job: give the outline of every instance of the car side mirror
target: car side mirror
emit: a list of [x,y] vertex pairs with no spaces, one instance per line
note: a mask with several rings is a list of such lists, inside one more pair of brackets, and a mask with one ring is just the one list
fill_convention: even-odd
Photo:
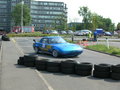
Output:
[[37,42],[35,41],[37,40],[33,39],[34,42]]

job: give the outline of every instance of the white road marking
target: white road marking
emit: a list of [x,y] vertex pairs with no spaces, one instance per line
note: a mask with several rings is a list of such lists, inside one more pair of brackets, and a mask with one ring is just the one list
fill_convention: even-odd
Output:
[[12,40],[15,44],[16,43],[15,39],[12,38]]
[[39,71],[35,70],[35,71],[38,75],[43,81],[47,87],[48,89],[49,90],[54,90],[52,87],[42,75]]
[[[34,71],[38,74],[39,78],[41,78],[45,84],[47,86],[48,90],[54,90],[52,87],[42,75],[41,73],[36,70]],[[12,40],[14,43],[19,52],[24,55],[24,53],[17,45],[16,41],[13,39]]]
[[22,49],[20,49],[15,40],[16,39],[12,39],[13,42],[15,46],[18,51],[18,53],[19,51],[21,55],[24,55],[24,51],[23,53]]

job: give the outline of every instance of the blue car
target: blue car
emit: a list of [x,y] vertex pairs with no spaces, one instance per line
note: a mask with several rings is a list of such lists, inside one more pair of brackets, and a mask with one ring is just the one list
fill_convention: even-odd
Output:
[[34,49],[36,53],[45,53],[52,54],[53,57],[58,57],[62,56],[67,57],[74,57],[80,55],[83,51],[83,47],[82,49],[79,45],[66,42],[62,37],[58,36],[45,36],[47,37],[42,37],[39,42],[36,42],[36,40],[32,40],[34,41],[33,46]]

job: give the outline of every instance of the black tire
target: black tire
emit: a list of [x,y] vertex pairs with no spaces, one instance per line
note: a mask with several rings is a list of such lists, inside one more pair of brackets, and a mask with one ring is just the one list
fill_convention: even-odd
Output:
[[109,64],[97,64],[99,65],[94,65],[94,69],[95,71],[106,72],[110,72],[111,68],[111,65]]
[[35,62],[37,57],[33,55],[24,55],[24,65],[28,67],[34,67],[35,66]]
[[78,75],[83,76],[90,76],[91,75],[91,71],[87,71],[77,70],[74,72]]
[[48,61],[47,63],[47,67],[60,67],[61,61]]
[[78,70],[87,71],[91,71],[93,67],[94,66],[90,63],[86,62],[81,62],[83,63],[79,63],[75,64],[75,69]]
[[24,62],[22,60],[18,59],[17,64],[20,65],[24,65]]
[[24,57],[19,57],[20,60],[24,60]]
[[47,66],[47,61],[48,63],[49,59],[36,59],[35,64],[35,66],[39,66],[42,65]]
[[47,64],[47,71],[50,72],[59,72],[60,70],[60,63],[62,62],[58,61],[48,61]]
[[35,62],[37,57],[33,55],[24,55],[24,62]]
[[76,63],[78,62],[74,60],[67,60],[65,61],[61,61],[61,68],[69,68],[67,67],[71,68],[70,67],[74,68]]
[[41,71],[45,71],[46,70],[46,66],[44,65],[39,65],[41,66],[36,66],[36,69]]
[[61,68],[61,72],[65,74],[74,74],[75,72],[73,68]]
[[53,66],[55,67],[50,66],[52,67],[47,67],[47,71],[49,72],[53,72],[56,73],[60,72],[60,67],[55,66],[57,67]]
[[25,61],[24,66],[29,67],[34,67],[36,65],[32,62],[26,62]]
[[11,40],[7,37],[3,40],[5,41],[9,41]]
[[56,57],[60,56],[59,55],[58,51],[54,50],[52,52],[52,56],[56,58]]
[[17,62],[18,65],[24,65],[24,57],[19,57],[18,61]]
[[111,78],[114,80],[120,80],[120,73],[113,73],[112,71],[111,76]]
[[110,72],[102,72],[94,70],[93,73],[93,77],[100,78],[109,78],[110,76]]
[[47,61],[48,63],[49,59],[37,59],[35,62],[35,66],[37,70],[46,70],[47,66]]
[[3,34],[1,39],[4,41],[10,41],[9,37],[5,35],[4,36]]
[[120,73],[120,64],[116,64],[118,65],[112,65],[111,70],[112,72],[116,73]]
[[29,59],[36,59],[38,57],[34,55],[24,55],[24,58]]

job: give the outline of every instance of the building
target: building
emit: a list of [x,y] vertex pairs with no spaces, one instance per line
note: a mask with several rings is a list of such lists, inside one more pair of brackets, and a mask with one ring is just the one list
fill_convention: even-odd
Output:
[[50,29],[54,27],[54,28],[62,24],[63,21],[67,20],[67,7],[65,3],[63,2],[58,2],[46,1],[42,1],[26,0],[0,0],[0,7],[1,5],[0,10],[0,30],[4,30],[9,31],[11,30],[12,26],[14,26],[14,24],[12,20],[11,13],[14,8],[15,5],[19,3],[21,3],[21,1],[24,1],[24,4],[28,5],[29,9],[30,7],[31,18],[32,16],[32,21],[30,26],[35,26],[35,30],[39,30]]
[[10,27],[10,17],[9,19],[10,15],[9,7],[10,7],[8,4],[8,0],[0,0],[0,30],[6,30],[11,29],[7,27]]
[[56,26],[56,27],[61,24],[63,18],[63,20],[66,20],[67,18],[67,9],[66,4],[65,4],[62,2],[55,2],[39,1],[32,1],[31,4],[31,11],[32,21],[32,25],[36,27],[37,30],[40,30],[38,29],[42,30],[46,28],[48,28],[48,29]]

